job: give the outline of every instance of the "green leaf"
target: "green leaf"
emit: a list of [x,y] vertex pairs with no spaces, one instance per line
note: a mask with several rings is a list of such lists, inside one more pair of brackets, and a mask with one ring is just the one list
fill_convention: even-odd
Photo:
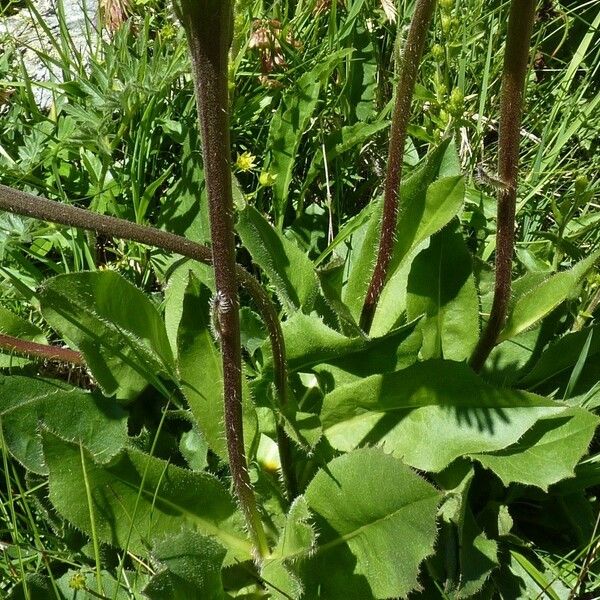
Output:
[[330,461],[325,469],[320,470],[306,489],[305,497],[319,531],[318,546],[313,557],[300,564],[308,598],[353,599],[404,597],[416,587],[420,564],[432,552],[436,534],[436,512],[441,497],[438,491],[399,460],[374,448],[358,450]]
[[237,230],[244,245],[250,253],[255,263],[264,271],[275,288],[276,294],[289,315],[299,309],[310,313],[319,289],[318,280],[311,261],[306,255],[293,241],[289,240],[279,232],[253,207],[247,206],[239,215]]
[[303,585],[294,570],[293,563],[302,557],[308,557],[316,548],[317,533],[311,522],[311,516],[306,499],[302,496],[298,496],[291,505],[285,524],[278,541],[277,545],[262,568],[261,575],[273,600],[289,600],[290,597],[296,599],[302,597]]
[[546,491],[550,485],[573,476],[575,467],[584,454],[588,451],[589,445],[600,422],[600,418],[581,408],[571,408],[555,416],[540,420],[514,445],[493,454],[476,454],[471,456],[498,475],[505,485],[516,482],[539,487]]
[[453,592],[452,597],[467,598],[480,591],[492,571],[498,564],[498,546],[496,542],[487,538],[478,525],[473,515],[469,498],[474,477],[473,465],[467,460],[458,459],[436,477],[436,482],[445,489],[444,500],[439,510],[440,520],[440,535],[436,545],[438,550],[432,560],[437,570],[441,569],[444,574],[444,589],[448,592]]
[[165,192],[157,218],[157,227],[183,236],[199,243],[205,243],[211,240],[208,213],[208,205],[200,147],[200,137],[198,131],[196,115],[193,111],[189,111],[189,117],[183,117],[187,120],[184,124],[185,138],[180,156],[172,159],[181,165],[181,175],[177,177],[174,185]]
[[322,85],[339,61],[352,53],[352,49],[343,49],[329,55],[326,60],[318,63],[316,67],[302,75],[293,87],[283,96],[281,104],[271,120],[268,139],[268,147],[272,156],[267,170],[278,177],[273,187],[274,211],[277,227],[281,229],[289,199],[289,189],[292,179],[293,170],[302,137],[317,106]]
[[[413,249],[422,241],[443,227],[455,216],[463,202],[464,192],[464,183],[460,176],[452,176],[434,182],[442,167],[449,143],[447,140],[432,152],[428,156],[402,184],[400,194],[400,212],[397,223],[394,250],[389,270],[390,278]],[[353,248],[354,257],[349,266],[350,272],[347,285],[344,291],[343,298],[355,319],[359,318],[370,280],[378,249],[383,204],[380,200],[373,217],[369,222],[362,242],[357,248]],[[386,333],[380,325],[376,332]],[[397,294],[394,298],[394,304],[397,304]],[[397,315],[391,323],[396,323]]]
[[194,428],[189,431],[182,434],[179,445],[179,451],[186,461],[191,470],[196,471],[204,471],[208,465],[208,458],[207,458],[209,447],[204,437],[200,432]]
[[215,540],[190,530],[185,530],[155,543],[152,553],[153,558],[163,565],[163,569],[155,575],[144,589],[144,595],[153,600],[188,600],[192,598],[202,598],[202,600],[223,600],[224,596],[223,584],[221,578],[221,570],[226,551]]
[[[371,339],[364,337],[347,337],[325,325],[316,315],[307,315],[297,313],[282,323],[286,347],[286,354],[290,371],[300,371],[309,369],[315,365],[323,363],[333,363],[364,375],[375,369],[396,370],[398,364],[403,361],[403,344],[414,330],[416,323],[411,322],[379,338]],[[269,347],[266,343],[262,350],[265,357],[264,373],[272,372],[272,358]],[[411,356],[414,361],[418,347],[413,345],[411,349]]]
[[106,395],[116,394],[120,398],[129,399],[135,397],[148,383],[152,383],[159,389],[163,389],[157,374],[163,374],[176,380],[174,359],[162,319],[152,302],[140,291],[115,272],[100,271],[60,275],[44,282],[40,289],[39,298],[43,315],[69,344],[81,351],[90,370]]
[[398,302],[398,298],[402,299],[406,293],[407,280],[405,264],[410,263],[412,253],[425,240],[448,224],[460,211],[464,200],[464,178],[455,176],[450,176],[434,182],[427,188],[423,205],[418,194],[405,211],[401,212],[397,229],[397,240],[389,270],[390,275],[381,295],[371,331],[373,335],[380,335],[394,326],[404,309],[403,302]]
[[564,405],[530,393],[493,387],[474,374],[465,364],[439,360],[430,360],[391,374],[376,375],[336,389],[324,397],[321,418],[324,434],[334,448],[345,452],[362,445],[378,444],[413,467],[427,471],[440,471],[456,458],[472,452],[489,452],[505,448],[514,443],[540,419],[560,414],[568,408]]
[[28,470],[40,474],[47,474],[48,470],[43,458],[40,428],[52,431],[61,438],[82,443],[98,462],[109,462],[127,443],[127,420],[125,412],[114,400],[90,393],[61,382],[15,376],[6,377],[0,374],[0,423],[4,442],[11,454]]
[[[228,461],[224,421],[222,356],[215,345],[210,328],[210,290],[198,281],[191,272],[183,303],[183,310],[178,335],[180,386],[188,402],[198,428],[208,443],[210,448],[224,460]],[[258,421],[250,396],[249,387],[244,377],[243,382],[243,421],[246,452],[251,455],[257,437]]]
[[[193,528],[201,535],[213,537],[228,551],[229,559],[250,560],[251,546],[243,530],[242,518],[228,492],[216,478],[208,474],[188,471],[129,447],[107,465],[98,465],[86,450],[81,450],[78,444],[63,441],[48,432],[43,432],[43,448],[49,471],[49,498],[59,514],[88,535],[92,533],[90,512],[94,516],[96,534],[100,541],[144,555],[154,540],[160,540],[187,527]],[[90,489],[93,506],[87,506],[86,481]]]
[[[0,306],[0,334],[9,335],[21,339],[32,341],[37,343],[46,344],[48,341],[42,330],[28,321],[18,316],[4,307]],[[0,368],[18,367],[30,363],[29,359],[12,355],[9,351],[0,348]]]
[[433,236],[429,248],[421,252],[413,262],[408,280],[407,293],[407,316],[409,320],[426,315],[417,327],[423,332],[423,347],[421,351],[422,358],[443,358],[460,361],[468,359],[479,339],[479,304],[476,286],[473,276],[471,256],[460,234],[448,228]]
[[186,291],[191,273],[212,290],[214,290],[214,277],[211,265],[206,265],[186,258],[170,273],[164,295],[164,318],[165,326],[173,354],[177,357],[177,336],[183,312],[183,305]]
[[515,298],[505,326],[499,337],[499,342],[511,338],[528,329],[534,325],[571,296],[588,272],[600,259],[600,249],[578,263],[568,271],[557,273],[547,278],[543,282],[521,290]]
[[530,371],[519,380],[519,387],[533,387],[553,379],[562,374],[567,377],[575,366],[586,344],[591,332],[592,336],[587,355],[587,361],[597,361],[600,354],[600,324],[564,336],[547,348]]

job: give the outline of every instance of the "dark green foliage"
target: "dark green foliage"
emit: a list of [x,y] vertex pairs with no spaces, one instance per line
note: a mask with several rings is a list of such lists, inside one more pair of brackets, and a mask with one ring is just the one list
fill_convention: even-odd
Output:
[[[0,214],[0,333],[81,352],[87,372],[0,353],[0,589],[12,598],[382,600],[390,598],[589,598],[598,593],[599,335],[596,182],[559,180],[561,170],[595,172],[585,117],[599,54],[593,48],[599,17],[588,8],[578,18],[591,21],[581,32],[572,14],[545,14],[542,6],[535,32],[545,61],[562,67],[557,84],[536,83],[536,63],[526,90],[534,107],[525,112],[515,260],[508,265],[513,281],[505,324],[479,375],[466,364],[489,317],[495,277],[487,263],[495,252],[494,173],[474,184],[471,173],[483,157],[497,152],[491,122],[496,116],[506,4],[440,0],[425,49],[403,159],[405,172],[384,285],[368,332],[358,326],[378,251],[382,217],[381,170],[385,161],[395,47],[408,23],[414,3],[398,2],[398,25],[390,25],[379,2],[283,3],[237,0],[233,20],[233,45],[227,72],[230,16],[216,0],[204,0],[186,25],[193,45],[200,21],[218,88],[198,90],[205,159],[201,158],[184,45],[160,2],[103,44],[103,60],[55,85],[56,101],[50,115],[26,104],[27,86],[19,87],[0,128],[1,181],[31,191],[33,188],[63,202],[37,201],[0,187],[1,205],[28,217]],[[196,84],[207,80],[206,55],[195,54]],[[102,234],[90,237],[46,222],[82,227]],[[92,207],[96,213],[67,210],[66,199]],[[262,27],[268,46],[248,42]],[[130,221],[101,220],[96,213],[113,213]],[[557,49],[563,20],[573,26]],[[227,356],[225,333],[239,346]]]

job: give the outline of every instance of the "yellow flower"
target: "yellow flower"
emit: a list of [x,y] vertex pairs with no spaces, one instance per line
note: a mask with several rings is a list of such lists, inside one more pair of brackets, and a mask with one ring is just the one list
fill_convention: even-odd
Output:
[[256,157],[249,152],[244,152],[242,155],[238,154],[236,161],[236,165],[239,170],[243,172],[251,171],[256,168],[257,164],[256,162]]

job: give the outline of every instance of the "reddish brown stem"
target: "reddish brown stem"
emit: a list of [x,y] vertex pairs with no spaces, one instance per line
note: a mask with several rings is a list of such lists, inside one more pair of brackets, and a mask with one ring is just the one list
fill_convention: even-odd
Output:
[[388,270],[392,257],[395,233],[399,210],[399,198],[405,145],[411,112],[411,104],[420,63],[430,22],[436,5],[436,0],[417,0],[408,35],[403,52],[390,135],[387,170],[384,193],[384,202],[379,246],[377,259],[361,313],[360,326],[365,332],[369,332],[380,296],[388,276]]
[[191,58],[202,144],[205,178],[209,209],[214,270],[218,304],[218,319],[223,367],[225,428],[230,467],[235,491],[259,558],[268,554],[268,546],[249,475],[243,440],[241,351],[239,309],[237,289],[234,220],[230,158],[228,76],[228,53],[232,39],[233,17],[232,0],[179,0],[180,17],[186,31]]
[[504,61],[501,96],[499,136],[498,176],[503,185],[498,191],[497,206],[497,224],[495,266],[495,285],[493,303],[488,321],[470,360],[470,366],[479,373],[496,343],[499,335],[506,321],[512,286],[512,262],[514,250],[516,205],[519,163],[520,132],[524,98],[525,80],[528,67],[531,37],[535,15],[536,0],[512,0],[510,10]]
[[28,358],[82,365],[84,361],[81,353],[67,348],[63,348],[34,342],[7,335],[0,334],[0,349]]

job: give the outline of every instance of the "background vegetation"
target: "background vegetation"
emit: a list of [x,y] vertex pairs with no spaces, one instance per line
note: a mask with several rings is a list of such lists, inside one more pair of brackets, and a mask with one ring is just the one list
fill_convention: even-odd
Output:
[[[317,264],[336,269],[332,256],[342,263],[350,250],[349,237],[365,218],[363,210],[382,190],[398,48],[412,11],[412,1],[237,0],[230,78],[233,152],[237,207],[253,206]],[[196,205],[196,188],[203,187],[194,101],[185,38],[167,2],[134,0],[127,7],[128,18],[99,40],[90,32],[91,51],[75,47],[64,29],[52,52],[39,57],[61,71],[63,82],[32,83],[20,58],[22,49],[7,36],[0,55],[0,181],[4,184],[142,224],[151,224],[203,243],[210,240],[205,204]],[[529,72],[523,130],[514,276],[543,277],[568,268],[600,248],[599,171],[600,1],[548,0],[542,3],[534,33],[536,53]],[[407,177],[430,147],[452,135],[466,182],[466,201],[458,224],[473,256],[484,299],[495,242],[495,171],[502,50],[506,32],[506,1],[440,0],[418,80],[405,162]],[[60,342],[39,312],[38,288],[50,275],[112,269],[148,293],[163,314],[178,262],[164,252],[0,212],[0,330],[39,341]],[[584,572],[589,595],[600,594],[598,511],[599,459],[597,440],[582,472],[592,483],[548,502],[533,492],[519,496],[520,532],[508,541],[512,572],[526,582],[522,597],[567,598]],[[49,521],[41,477],[38,489],[21,465],[4,452],[0,472],[0,580],[6,593],[28,574],[60,575],[70,569],[87,573],[98,556],[77,529]],[[599,324],[600,275],[593,269],[583,277],[577,293],[552,314],[552,333],[541,341],[539,330],[525,332],[510,349],[499,347],[491,359],[495,367],[489,376],[501,385],[513,383],[524,364],[553,337]],[[535,390],[560,398],[585,397],[585,405],[594,412],[600,405],[597,341],[583,377],[541,381]],[[174,451],[182,465],[189,456],[182,441],[199,443],[174,413],[163,437],[157,435],[152,446],[160,457]],[[245,344],[248,366],[259,371],[264,333],[254,313],[245,308]],[[142,447],[149,448],[153,440],[143,439],[161,423],[161,397],[146,393],[146,413],[133,420]],[[56,374],[56,365],[35,363],[0,354],[0,367],[9,372]],[[240,247],[239,259],[272,290],[274,285],[255,268],[247,250]],[[86,372],[66,369],[61,377],[83,386],[90,384]],[[50,107],[38,107],[35,91],[40,84],[51,92]],[[296,380],[296,388],[306,393],[305,405],[310,405],[310,385]],[[119,558],[105,549],[105,562],[116,568]],[[508,527],[509,515],[501,512],[495,527]],[[7,14],[25,3],[3,3]],[[11,314],[23,318],[29,326],[13,323]],[[559,526],[549,521],[558,514],[566,520]],[[213,456],[212,471],[224,468]],[[147,565],[127,565],[143,572]]]

